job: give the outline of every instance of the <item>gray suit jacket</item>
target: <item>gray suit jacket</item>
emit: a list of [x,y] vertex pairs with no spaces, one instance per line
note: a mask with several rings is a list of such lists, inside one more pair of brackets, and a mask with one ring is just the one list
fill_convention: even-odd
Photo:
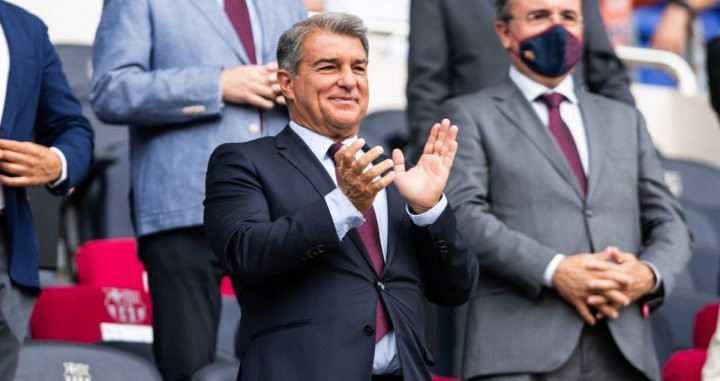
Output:
[[[508,52],[504,50],[495,32],[495,0],[412,0],[411,5],[407,94],[408,102],[408,124],[416,146],[421,147],[434,122],[434,118],[440,103],[450,98],[474,92],[501,82],[508,72],[510,61]],[[615,55],[599,13],[597,0],[583,0],[582,4],[584,16],[584,47],[583,58],[575,71],[576,84],[586,84],[590,91],[632,104],[633,98],[629,90],[630,80],[620,59]]]
[[[249,63],[247,55],[232,25],[217,0],[106,0],[94,47],[93,58],[94,69],[90,101],[99,118],[108,123],[130,124],[132,203],[137,234],[142,235],[173,228],[201,225],[203,220],[204,179],[209,157],[214,148],[223,143],[247,141],[265,135],[274,135],[284,127],[288,120],[285,108],[278,107],[262,115],[264,130],[260,133],[258,111],[253,107],[222,103],[219,79],[221,69]],[[262,46],[256,48],[264,63],[275,61],[277,41],[282,32],[307,16],[300,0],[254,0],[262,32]]]
[[[578,340],[583,324],[577,312],[554,291],[543,287],[543,272],[554,255],[599,251],[612,244],[654,264],[659,269],[665,294],[672,289],[676,277],[690,256],[690,239],[679,206],[663,182],[661,166],[641,115],[635,108],[583,91],[577,93],[588,139],[590,165],[587,196],[583,198],[579,185],[565,159],[548,130],[514,84],[507,78],[502,84],[479,92],[449,100],[440,107],[440,116],[448,117],[459,126],[459,148],[447,191],[450,202],[455,205],[459,228],[468,238],[480,261],[481,274],[477,290],[470,302],[463,372],[464,377],[507,372],[542,372],[556,369],[568,359]],[[659,379],[659,372],[653,348],[649,321],[641,316],[639,304],[635,303],[622,310],[619,319],[607,323],[615,341],[630,362],[652,379]]]

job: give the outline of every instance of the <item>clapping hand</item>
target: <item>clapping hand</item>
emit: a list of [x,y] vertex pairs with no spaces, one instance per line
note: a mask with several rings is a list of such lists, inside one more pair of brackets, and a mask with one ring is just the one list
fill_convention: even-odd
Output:
[[446,185],[458,146],[456,139],[458,131],[458,127],[450,124],[449,119],[444,119],[433,126],[420,158],[416,166],[406,171],[404,156],[399,149],[393,149],[393,168],[395,175],[395,183],[401,195],[408,203],[412,211],[417,214],[421,214],[432,208],[439,200]]

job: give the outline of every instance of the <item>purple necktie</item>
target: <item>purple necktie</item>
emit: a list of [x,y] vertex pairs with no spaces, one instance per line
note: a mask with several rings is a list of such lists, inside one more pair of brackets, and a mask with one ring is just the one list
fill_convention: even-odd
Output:
[[[372,205],[363,215],[365,222],[357,228],[364,245],[372,262],[375,273],[380,275],[384,267],[384,262],[379,234],[379,230],[376,215]],[[391,324],[380,298],[378,298],[377,303],[375,341],[378,342],[389,332]],[[338,142],[331,145],[328,151],[331,158],[335,164],[334,155],[344,146]]]
[[252,28],[248,8],[245,0],[224,0],[225,11],[227,14],[247,54],[251,64],[257,64]]
[[584,195],[586,194],[587,190],[586,176],[581,162],[575,142],[570,131],[567,126],[563,121],[560,114],[559,106],[566,99],[561,93],[548,93],[539,96],[538,99],[544,103],[548,108],[548,125],[551,132],[562,151],[566,159],[579,183]]

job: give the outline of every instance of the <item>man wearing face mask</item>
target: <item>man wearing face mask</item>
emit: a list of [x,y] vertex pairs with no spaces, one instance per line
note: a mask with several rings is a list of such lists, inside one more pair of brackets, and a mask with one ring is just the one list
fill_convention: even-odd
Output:
[[496,30],[504,48],[510,52],[512,65],[505,81],[497,86],[449,100],[440,107],[440,115],[456,122],[462,136],[446,194],[455,208],[459,226],[478,255],[482,275],[468,309],[467,332],[462,378],[485,380],[639,380],[660,378],[647,316],[669,291],[689,256],[689,235],[677,203],[663,182],[661,166],[640,113],[634,107],[577,89],[570,74],[582,54],[582,17],[580,0],[498,0]]

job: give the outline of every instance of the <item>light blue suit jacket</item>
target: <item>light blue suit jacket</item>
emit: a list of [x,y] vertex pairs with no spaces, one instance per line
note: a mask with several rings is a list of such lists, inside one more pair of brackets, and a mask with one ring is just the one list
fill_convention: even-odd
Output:
[[[260,120],[258,110],[253,107],[222,103],[219,77],[222,69],[249,63],[247,55],[232,25],[217,0],[105,0],[103,15],[97,31],[93,55],[94,70],[90,101],[99,118],[105,122],[130,125],[132,204],[136,232],[139,236],[175,228],[200,225],[203,221],[204,180],[208,160],[213,149],[221,143],[246,141],[279,132],[288,122],[286,110],[279,107],[262,113],[263,131],[259,131]],[[300,0],[254,0],[263,42],[256,50],[264,63],[275,61],[277,41],[281,33],[307,16]]]

